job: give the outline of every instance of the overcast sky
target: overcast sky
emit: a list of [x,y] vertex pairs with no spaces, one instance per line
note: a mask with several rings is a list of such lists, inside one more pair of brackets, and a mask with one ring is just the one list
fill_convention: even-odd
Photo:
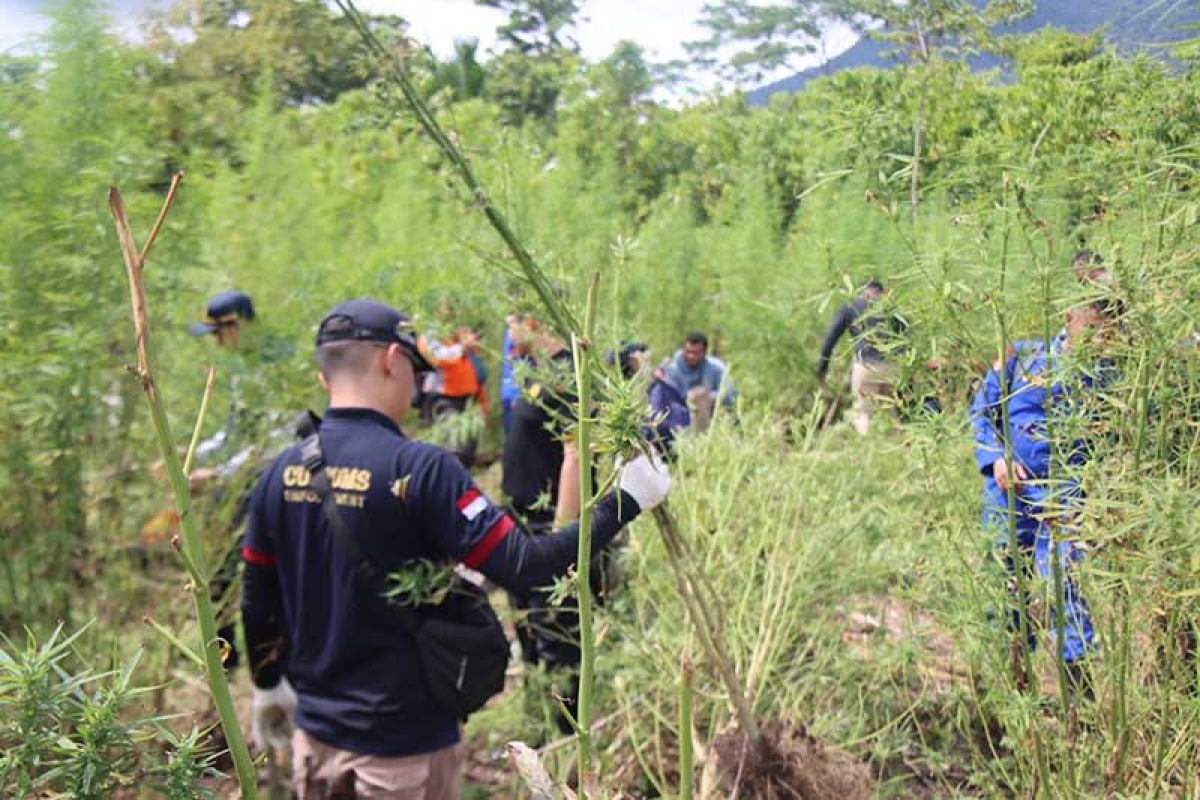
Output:
[[[602,59],[621,39],[633,39],[645,48],[652,61],[663,61],[684,58],[683,43],[701,38],[703,33],[696,23],[705,0],[583,0],[583,20],[577,31],[577,38],[585,56],[590,60]],[[442,55],[451,52],[455,38],[478,38],[485,52],[495,43],[495,29],[505,16],[499,12],[477,6],[473,0],[358,0],[359,7],[373,12],[398,14],[408,20],[413,35]],[[38,13],[40,0],[0,0],[0,49],[5,50],[25,46],[46,28],[46,19]],[[117,29],[127,35],[136,31],[138,18],[151,8],[165,4],[166,0],[108,0]],[[827,44],[828,55],[832,56],[852,43],[852,35],[835,31]],[[785,76],[797,70],[786,69],[768,79]],[[701,79],[698,84],[705,86],[712,81]]]

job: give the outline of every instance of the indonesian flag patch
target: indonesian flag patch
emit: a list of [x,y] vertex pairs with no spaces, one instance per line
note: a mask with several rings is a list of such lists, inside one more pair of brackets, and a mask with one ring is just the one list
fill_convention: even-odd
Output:
[[468,522],[472,522],[488,507],[489,502],[485,496],[477,489],[472,487],[461,497],[457,500],[456,505],[463,516]]

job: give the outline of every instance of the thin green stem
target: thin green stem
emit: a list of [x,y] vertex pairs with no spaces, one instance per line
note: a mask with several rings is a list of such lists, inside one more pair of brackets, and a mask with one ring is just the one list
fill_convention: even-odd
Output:
[[[998,359],[1001,388],[1001,412],[1006,472],[1010,477],[1006,494],[1008,546],[1016,587],[1019,624],[1018,636],[1024,679],[1029,682],[1034,676],[1028,643],[1030,626],[1027,591],[1026,570],[1028,555],[1021,549],[1016,530],[1016,486],[1011,477],[1015,477],[1013,468],[1014,460],[1009,403],[1012,388],[1009,384],[1007,373],[1007,347],[1009,339],[1006,320],[998,300],[993,305],[998,337]],[[1032,731],[1035,760],[1041,785],[1048,791],[1052,785],[1039,733],[1035,721]],[[1007,274],[1011,222],[1006,212],[1001,248],[999,298],[1004,297]],[[1005,174],[1003,186],[1003,208],[1009,213],[1008,192],[1010,178]]]
[[592,538],[592,512],[594,504],[594,493],[591,448],[592,430],[592,368],[584,351],[590,344],[594,328],[599,273],[595,273],[590,284],[585,308],[584,337],[571,336],[578,393],[578,402],[576,436],[580,478],[580,515],[576,575],[581,651],[579,685],[576,710],[578,768],[580,797],[586,797],[586,787],[592,784],[595,776],[591,749],[592,695],[594,673],[595,645],[593,625],[593,600],[590,581]]
[[693,800],[694,760],[692,736],[693,686],[694,672],[691,662],[684,656],[681,665],[679,696],[679,769],[680,777],[679,800]]
[[[1178,665],[1174,656],[1174,648],[1170,648],[1166,666],[1169,676],[1160,689],[1160,698],[1159,703],[1162,713],[1156,737],[1153,756],[1153,775],[1151,800],[1157,800],[1160,794],[1164,763],[1172,718],[1172,697]],[[1174,640],[1179,620],[1177,612],[1172,612],[1166,631],[1166,640],[1168,648]]]
[[143,620],[172,645],[176,649],[197,667],[203,670],[205,667],[205,663],[201,657],[195,653],[195,651],[183,642],[171,631],[163,625],[152,618],[147,617]]
[[1125,764],[1129,747],[1128,705],[1128,679],[1130,656],[1130,645],[1132,636],[1131,625],[1132,620],[1128,585],[1121,583],[1122,643],[1117,692],[1114,701],[1114,733],[1116,741],[1116,763],[1114,773],[1114,784],[1118,792],[1124,792]]
[[215,379],[215,367],[210,365],[207,371],[205,386],[189,446],[187,450],[183,466],[184,475],[190,475],[192,470],[195,452],[199,442]]
[[161,396],[155,381],[149,345],[149,327],[143,280],[143,254],[149,251],[178,189],[181,175],[176,175],[150,237],[140,253],[135,244],[119,191],[113,186],[109,192],[109,203],[127,269],[138,358],[136,373],[142,384],[159,446],[169,477],[180,522],[182,540],[179,551],[193,580],[191,588],[201,635],[201,647],[207,680],[227,743],[234,762],[242,797],[246,800],[257,800],[257,776],[234,707],[222,661],[214,611],[209,594],[209,583],[195,565],[201,562],[202,546],[191,507],[188,479],[176,450]]
[[1054,609],[1056,634],[1055,650],[1056,672],[1058,682],[1062,715],[1065,721],[1070,709],[1070,682],[1067,674],[1065,658],[1065,583],[1062,563],[1057,540],[1051,539],[1051,551],[1055,605]]

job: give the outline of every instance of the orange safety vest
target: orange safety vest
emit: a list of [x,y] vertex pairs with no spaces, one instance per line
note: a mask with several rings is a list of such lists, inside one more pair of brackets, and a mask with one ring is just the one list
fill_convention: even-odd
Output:
[[440,359],[436,361],[436,366],[442,375],[443,381],[442,394],[449,397],[459,398],[464,397],[472,397],[478,394],[480,386],[474,368],[469,358],[463,354],[456,358]]

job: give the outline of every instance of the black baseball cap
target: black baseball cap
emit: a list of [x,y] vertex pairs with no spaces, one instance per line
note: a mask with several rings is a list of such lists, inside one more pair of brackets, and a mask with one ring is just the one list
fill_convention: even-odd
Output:
[[213,333],[223,326],[237,323],[239,319],[251,321],[255,318],[253,302],[246,293],[234,290],[220,293],[210,299],[206,307],[206,321],[189,325],[189,332],[194,336],[201,336]]
[[346,341],[396,343],[402,347],[418,373],[434,371],[432,367],[419,350],[416,339],[411,332],[411,320],[407,315],[384,303],[368,299],[355,299],[340,304],[325,315],[318,327],[316,338],[317,347],[330,343]]

